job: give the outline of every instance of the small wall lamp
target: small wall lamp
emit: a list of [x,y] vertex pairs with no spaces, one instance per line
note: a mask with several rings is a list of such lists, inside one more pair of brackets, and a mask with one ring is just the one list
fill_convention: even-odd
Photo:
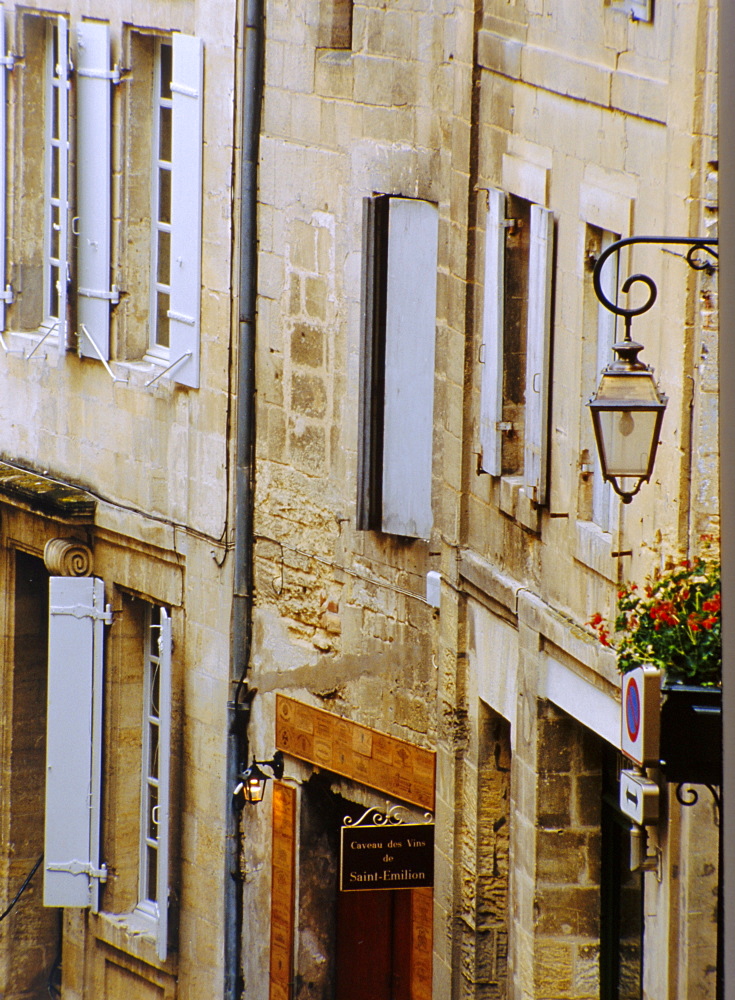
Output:
[[240,780],[233,793],[233,798],[237,801],[241,796],[244,802],[259,803],[264,798],[266,783],[271,777],[260,768],[267,767],[271,770],[273,778],[279,779],[283,776],[284,768],[284,759],[282,751],[275,751],[272,761],[256,761],[254,757],[251,764],[240,776]]
[[688,245],[686,260],[691,268],[711,272],[714,265],[708,260],[703,261],[695,256],[698,250],[717,258],[717,240],[682,237],[643,237],[622,239],[610,245],[600,256],[595,265],[593,279],[596,297],[609,312],[625,317],[624,339],[612,346],[617,358],[603,370],[597,391],[589,402],[603,478],[610,483],[625,504],[629,503],[652,474],[663,416],[668,400],[655,384],[653,369],[637,358],[644,346],[633,341],[631,335],[632,318],[649,310],[657,299],[657,286],[647,274],[636,274],[629,276],[620,288],[626,294],[636,282],[645,284],[649,292],[647,300],[638,308],[624,308],[609,300],[602,289],[601,272],[606,259],[628,245],[640,243]]

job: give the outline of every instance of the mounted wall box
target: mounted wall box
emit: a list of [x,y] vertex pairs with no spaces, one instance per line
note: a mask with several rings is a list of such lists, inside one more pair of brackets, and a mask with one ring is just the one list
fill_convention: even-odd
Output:
[[628,817],[641,826],[657,824],[659,816],[659,786],[644,775],[631,771],[623,770],[620,775],[620,809]]
[[661,682],[662,672],[649,665],[643,665],[623,675],[622,682],[621,721],[621,751],[636,764],[643,766],[658,764],[660,753]]

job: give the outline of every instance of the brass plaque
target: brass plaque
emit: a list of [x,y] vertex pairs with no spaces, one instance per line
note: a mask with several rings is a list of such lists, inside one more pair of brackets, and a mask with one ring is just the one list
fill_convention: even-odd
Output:
[[433,811],[435,794],[435,756],[434,752],[304,704],[279,694],[276,700],[276,747],[288,754],[325,768],[401,800]]

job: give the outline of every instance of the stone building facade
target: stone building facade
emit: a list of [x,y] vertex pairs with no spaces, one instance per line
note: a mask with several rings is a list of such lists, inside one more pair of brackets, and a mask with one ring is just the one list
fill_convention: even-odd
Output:
[[[0,901],[14,894],[46,845],[41,870],[0,928],[0,976],[7,1000],[36,997],[58,981],[65,1000],[99,997],[337,1000],[698,998],[715,997],[717,829],[709,799],[685,809],[660,773],[661,819],[647,834],[656,871],[629,871],[630,827],[619,811],[620,682],[613,657],[586,627],[593,613],[612,614],[618,586],[698,551],[701,534],[718,532],[716,279],[657,249],[635,247],[620,266],[655,278],[660,300],[634,327],[669,399],[653,481],[625,508],[601,480],[586,404],[616,333],[592,292],[592,264],[609,242],[634,234],[716,234],[716,4],[610,0],[581,12],[573,0],[402,0],[389,4],[343,0],[72,2],[59,11],[5,0],[2,109],[5,140],[0,377],[0,519],[3,591]],[[433,886],[350,892],[339,889],[342,830],[376,824],[376,812],[433,835]],[[86,752],[93,809],[84,858],[54,836],[72,825],[71,790]],[[238,775],[254,758],[270,778],[277,749],[285,765],[260,804],[242,803]]]

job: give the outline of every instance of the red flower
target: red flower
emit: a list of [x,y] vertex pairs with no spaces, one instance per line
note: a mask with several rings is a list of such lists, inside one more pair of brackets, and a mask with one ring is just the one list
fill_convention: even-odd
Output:
[[718,591],[713,597],[704,602],[703,601],[702,609],[707,612],[716,613],[720,611],[721,607],[721,595]]

